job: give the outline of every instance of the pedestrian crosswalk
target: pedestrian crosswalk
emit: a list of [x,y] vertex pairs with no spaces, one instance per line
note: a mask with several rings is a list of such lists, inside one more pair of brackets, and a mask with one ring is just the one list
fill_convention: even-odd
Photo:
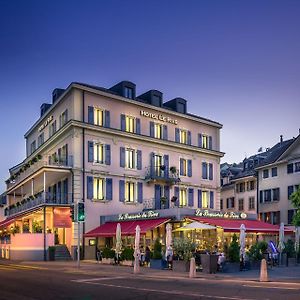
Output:
[[33,266],[20,264],[1,264],[0,262],[0,270],[3,271],[16,271],[21,270],[25,271],[40,270],[46,270],[47,268],[37,266]]

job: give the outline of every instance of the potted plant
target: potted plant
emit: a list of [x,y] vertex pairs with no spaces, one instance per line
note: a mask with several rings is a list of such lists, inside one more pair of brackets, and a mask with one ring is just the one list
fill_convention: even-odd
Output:
[[134,250],[131,248],[124,248],[121,254],[121,264],[127,266],[133,266],[134,256]]
[[48,250],[49,261],[54,261],[55,259],[55,246],[50,246],[49,245]]
[[102,253],[102,263],[105,264],[113,264],[114,262],[115,252],[114,250],[107,247],[103,249],[101,253]]
[[20,228],[19,225],[14,225],[16,226],[12,226],[10,229],[11,234],[15,235],[15,234],[20,232]]
[[42,233],[42,226],[36,221],[34,221],[32,225],[33,227],[33,233]]
[[192,256],[192,253],[195,252],[196,245],[190,239],[184,238],[175,238],[173,244],[174,253],[176,253],[177,260],[173,260],[173,270],[179,272],[188,272],[189,270],[189,262]]
[[251,246],[251,247],[248,254],[250,263],[250,268],[253,269],[259,269],[260,267],[261,261],[264,257],[264,253],[265,253],[268,247],[268,245],[265,241],[261,241],[257,243]]
[[157,238],[154,244],[154,247],[152,257],[150,260],[150,268],[157,269],[162,269],[162,246],[158,238]]
[[285,245],[285,247],[283,253],[286,253],[288,261],[287,260],[288,265],[290,264],[295,265],[296,263],[296,255],[295,246],[294,242],[290,239],[288,241],[284,243]]
[[23,233],[30,233],[29,223],[25,222],[27,223],[23,223]]
[[170,171],[172,174],[176,174],[177,170],[175,166],[171,166],[170,169]]
[[162,195],[160,199],[161,203],[161,208],[164,208],[167,201],[167,197],[163,196]]
[[38,160],[41,160],[42,159],[42,155],[40,154],[37,155]]

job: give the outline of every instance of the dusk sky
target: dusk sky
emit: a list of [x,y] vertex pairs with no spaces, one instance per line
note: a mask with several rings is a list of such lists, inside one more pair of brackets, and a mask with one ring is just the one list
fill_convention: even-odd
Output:
[[259,147],[270,147],[279,141],[280,133],[286,139],[298,136],[300,124],[300,1],[284,0],[232,1],[228,0],[186,1],[99,1],[24,1],[0,0],[0,72],[1,108],[0,113],[1,137],[0,192],[4,189],[4,182],[8,177],[8,168],[22,161],[25,156],[25,142],[23,135],[38,118],[40,105],[44,102],[51,102],[51,91],[57,87],[66,88],[73,80],[106,87],[110,87],[121,80],[129,80],[137,84],[137,95],[154,88],[164,92],[164,101],[177,97],[188,99],[188,111],[222,123],[221,140],[221,151],[226,153],[222,161],[237,162],[257,152]]

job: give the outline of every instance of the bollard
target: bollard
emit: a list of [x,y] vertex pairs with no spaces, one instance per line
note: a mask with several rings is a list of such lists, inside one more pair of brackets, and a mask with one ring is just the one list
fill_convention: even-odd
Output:
[[134,274],[136,274],[140,273],[140,269],[139,256],[137,255],[135,255],[134,266]]
[[196,276],[196,266],[195,259],[193,256],[190,261],[190,266],[189,277],[191,278],[195,278]]
[[260,276],[260,282],[267,282],[268,280],[267,264],[265,259],[262,259],[261,261]]

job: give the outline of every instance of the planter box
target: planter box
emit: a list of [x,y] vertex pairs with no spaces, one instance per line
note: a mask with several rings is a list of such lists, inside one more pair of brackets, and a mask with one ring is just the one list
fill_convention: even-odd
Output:
[[122,262],[121,260],[121,265],[125,266],[129,266],[132,267],[133,265],[133,261],[129,260],[123,260]]
[[114,259],[110,258],[102,258],[102,264],[114,264]]
[[202,269],[203,273],[215,273],[217,272],[218,264],[218,255],[215,255],[201,254],[201,259]]
[[160,259],[150,259],[150,268],[155,269],[162,269],[162,260]]
[[175,260],[173,261],[173,265],[172,267],[173,271],[178,272],[189,272],[190,263],[188,260],[188,262],[181,260]]

